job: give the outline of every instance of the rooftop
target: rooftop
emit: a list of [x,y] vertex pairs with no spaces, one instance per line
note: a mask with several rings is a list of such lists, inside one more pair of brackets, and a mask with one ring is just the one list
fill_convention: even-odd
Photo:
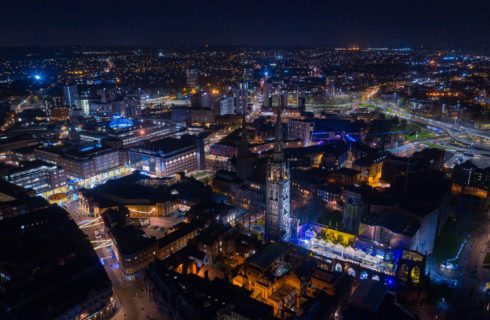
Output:
[[147,237],[143,230],[142,230],[130,225],[123,226],[119,225],[110,230],[111,236],[117,247],[120,252],[125,255],[132,255],[145,249],[153,245],[156,245],[156,239],[154,238]]
[[171,154],[180,151],[180,150],[193,148],[195,146],[193,142],[188,140],[178,139],[168,137],[170,138],[166,138],[152,142],[145,143],[143,146],[133,147],[134,150],[138,149],[147,151],[156,152],[162,153],[163,155],[167,154]]
[[28,319],[55,318],[87,299],[89,295],[98,292],[112,293],[111,283],[100,263],[98,258],[86,236],[70,218],[67,212],[56,205],[33,213],[17,216],[0,222],[0,255],[3,259],[0,263],[0,271],[9,279],[1,284],[0,297],[0,319]]
[[280,243],[273,243],[266,244],[263,248],[259,249],[257,253],[247,259],[246,262],[251,265],[255,266],[264,271],[268,269],[274,261],[278,259],[282,256],[285,255],[288,249],[286,246]]

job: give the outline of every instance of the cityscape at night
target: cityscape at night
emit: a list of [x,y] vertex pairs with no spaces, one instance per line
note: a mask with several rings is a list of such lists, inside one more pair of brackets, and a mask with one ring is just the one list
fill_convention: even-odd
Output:
[[229,320],[281,319],[300,320],[361,320],[490,319],[490,2],[484,0],[452,1],[397,1],[243,0],[231,1],[167,0],[54,0],[50,1],[8,0],[1,5],[4,14],[0,22],[0,320],[183,320],[206,319]]

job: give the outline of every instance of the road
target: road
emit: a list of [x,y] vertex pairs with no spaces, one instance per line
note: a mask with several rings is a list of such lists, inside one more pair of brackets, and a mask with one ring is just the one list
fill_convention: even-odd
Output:
[[[119,300],[121,307],[119,311],[114,315],[113,319],[121,320],[123,319],[134,320],[139,320],[160,319],[161,317],[154,303],[150,301],[148,293],[145,289],[143,281],[139,280],[129,282],[124,280],[122,273],[114,256],[112,246],[101,248],[95,251],[103,263],[106,271],[112,283],[113,291]],[[73,201],[65,207],[77,224],[84,227],[80,229],[89,237],[90,241],[105,240],[111,240],[102,230],[103,226],[99,219],[95,219],[87,216],[79,206],[78,201]],[[98,230],[101,238],[97,239],[95,235],[95,230]],[[94,248],[97,244],[98,243],[94,243]]]
[[[419,115],[414,115],[409,113],[405,110],[391,103],[387,105],[378,106],[387,112],[407,120],[425,125],[439,128],[443,130],[454,140],[472,147],[481,149],[482,150],[490,152],[490,144],[484,144],[469,140],[458,136],[459,133],[471,134],[481,139],[485,139],[485,140],[490,138],[490,134],[489,132],[472,128],[460,126],[456,126],[456,127],[452,124],[427,118]],[[386,111],[389,107],[392,111]]]

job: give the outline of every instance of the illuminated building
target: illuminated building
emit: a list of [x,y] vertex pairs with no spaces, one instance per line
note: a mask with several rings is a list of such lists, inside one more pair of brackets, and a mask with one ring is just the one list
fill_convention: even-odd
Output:
[[148,267],[148,265],[157,259],[163,260],[187,246],[188,242],[197,236],[200,231],[200,227],[194,223],[181,223],[172,227],[176,230],[160,238],[157,238],[146,235],[144,231],[132,225],[117,225],[109,229],[109,233],[112,240],[115,253],[117,259],[121,270],[126,280],[131,281],[136,279],[142,275],[142,271]]
[[48,207],[49,203],[41,197],[36,196],[36,194],[32,189],[28,190],[8,182],[3,179],[0,179],[0,221],[28,213]]
[[484,209],[488,207],[488,200],[490,197],[489,190],[490,192],[490,167],[484,168],[480,168],[470,161],[466,161],[465,163],[455,166],[453,170],[453,185],[452,187],[453,193],[476,196],[477,198],[482,199],[482,208]]
[[304,120],[290,119],[287,124],[288,134],[288,140],[299,140],[307,142],[311,141],[314,124],[313,119],[309,120]]
[[123,100],[125,104],[125,112],[124,116],[135,119],[139,118],[141,115],[141,103],[140,98],[138,94],[129,94],[125,96]]
[[222,115],[235,114],[234,98],[232,97],[223,97],[219,102],[219,115]]
[[334,139],[342,137],[351,136],[362,135],[364,131],[364,123],[359,121],[351,122],[350,120],[337,118],[329,118],[325,119],[314,119],[314,126],[312,134],[312,140],[314,141],[328,139]]
[[70,147],[59,146],[53,147],[42,147],[35,150],[36,159],[42,160],[51,163],[55,164],[64,169],[68,179],[76,182],[80,185],[89,185],[103,181],[117,174],[122,170],[125,170],[123,166],[125,161],[124,151],[114,150],[111,148],[94,145],[88,145],[90,146]]
[[211,281],[192,274],[181,274],[169,269],[164,262],[157,261],[150,266],[145,275],[145,283],[149,290],[151,298],[155,302],[160,313],[163,318],[183,320],[202,319],[253,320],[257,319],[270,320],[274,319],[272,308],[250,297],[248,291],[232,285],[227,280],[215,279]]
[[352,169],[360,171],[360,182],[365,183],[371,186],[376,186],[379,182],[380,177],[381,179],[383,163],[385,156],[381,154],[372,154],[357,160],[353,162]]
[[187,87],[191,88],[196,88],[199,86],[198,83],[198,79],[199,73],[197,69],[193,68],[191,69],[187,69],[186,72],[186,77]]
[[235,286],[241,287],[250,291],[250,297],[274,308],[274,317],[287,319],[296,317],[302,319],[307,317],[333,319],[335,313],[341,306],[348,295],[352,284],[352,279],[345,274],[331,272],[326,270],[321,262],[296,251],[296,247],[288,246],[278,243],[270,243],[260,249],[253,255],[247,258],[244,263],[239,266],[237,275],[233,277],[232,282]]
[[112,123],[115,125],[111,133],[102,133],[83,130],[79,132],[80,140],[87,143],[98,143],[109,146],[115,149],[121,149],[140,144],[141,142],[160,139],[178,132],[182,130],[182,128],[174,124],[165,123],[149,124],[143,127],[139,126],[129,126],[132,120],[120,117],[114,117],[109,124],[109,129]]
[[110,120],[109,126],[111,129],[118,130],[130,128],[134,126],[134,121],[133,121],[130,119],[124,117],[118,116],[114,116],[111,121]]
[[158,245],[157,258],[162,260],[185,247],[188,243],[188,242],[194,238],[199,234],[201,229],[198,224],[194,223],[182,223],[176,226],[175,225],[176,230],[162,238],[158,239]]
[[338,202],[339,203],[342,197],[342,189],[339,185],[331,184],[324,184],[322,185],[321,185],[316,189],[317,195],[319,198],[328,203],[335,206]]
[[414,213],[398,208],[383,206],[372,206],[369,213],[363,216],[359,228],[359,237],[387,247],[414,251],[427,255],[432,254],[436,237],[438,222],[438,214],[437,210],[433,210],[426,212],[420,212]]
[[102,214],[110,208],[124,207],[128,209],[129,213],[129,218],[147,219],[153,217],[164,217],[169,216],[178,210],[186,211],[203,197],[210,197],[210,190],[200,182],[194,179],[179,175],[178,174],[176,179],[166,178],[152,178],[136,171],[129,175],[118,179],[112,179],[103,184],[90,189],[81,189],[79,192],[79,202],[82,209],[91,214],[97,216]]
[[[305,223],[299,228],[297,245],[309,250],[311,256],[316,257],[322,262],[323,269],[333,272],[345,272],[351,276],[362,280],[371,279],[383,282],[390,287],[397,286],[395,279],[399,279],[401,284],[411,287],[420,285],[422,276],[421,270],[425,269],[425,260],[423,255],[417,252],[398,248],[394,248],[382,243],[381,244],[366,238],[317,224]],[[414,278],[403,277],[403,271],[408,270],[414,270]],[[393,240],[393,243],[407,238],[399,237]],[[408,220],[402,219],[402,224]],[[385,234],[388,241],[389,235]]]
[[332,183],[341,184],[339,185],[346,186],[357,185],[359,184],[359,180],[360,172],[356,170],[344,167],[341,168],[329,174],[327,178],[327,182]]
[[141,146],[131,148],[128,152],[129,162],[130,167],[146,172],[150,174],[162,177],[171,176],[179,172],[190,172],[199,169],[198,162],[202,162],[199,156],[204,150],[199,150],[194,142],[188,140],[172,138],[165,138],[163,139],[147,143]]
[[78,89],[77,85],[72,85],[70,86],[64,86],[63,88],[65,105],[67,105],[70,109],[70,110],[75,107],[76,108],[80,108],[80,101]]
[[289,165],[284,159],[282,132],[281,109],[277,107],[276,130],[273,158],[268,163],[266,183],[266,194],[265,237],[267,241],[280,241],[284,238],[289,236],[290,232],[290,188]]
[[41,161],[32,161],[30,162],[21,163],[21,167],[13,169],[8,171],[8,174],[4,175],[4,179],[12,183],[27,189],[33,189],[38,194],[44,194],[48,195],[49,190],[52,194],[57,191],[64,191],[67,183],[66,175],[64,169],[60,168],[55,165]]
[[50,119],[53,121],[67,121],[69,118],[69,108],[63,107],[57,107],[50,109]]
[[248,84],[246,83],[240,83],[237,88],[233,90],[234,94],[235,106],[234,110],[236,114],[242,114],[247,113],[248,101]]

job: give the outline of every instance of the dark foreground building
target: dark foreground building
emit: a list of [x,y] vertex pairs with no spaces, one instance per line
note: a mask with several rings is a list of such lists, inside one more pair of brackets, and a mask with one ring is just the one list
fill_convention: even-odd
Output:
[[274,319],[272,307],[264,304],[251,298],[248,291],[233,285],[227,281],[219,279],[209,280],[192,274],[184,275],[168,269],[162,261],[155,261],[146,272],[145,281],[152,299],[157,305],[160,312],[165,319],[231,319],[249,320],[256,319]]
[[94,319],[105,319],[113,314],[115,303],[111,283],[90,243],[85,235],[63,209],[57,206],[53,206],[46,209],[0,221],[0,319],[83,319],[90,316]]

